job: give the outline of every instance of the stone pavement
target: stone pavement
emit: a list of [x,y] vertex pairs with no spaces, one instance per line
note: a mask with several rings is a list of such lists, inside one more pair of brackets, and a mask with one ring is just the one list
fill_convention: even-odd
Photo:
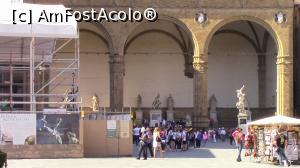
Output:
[[[232,146],[229,145],[228,142],[223,143],[219,142],[217,143],[209,143],[206,148],[196,149],[191,149],[186,152],[164,152],[165,158],[150,158],[147,160],[136,160],[135,157],[115,158],[94,158],[72,159],[35,159],[13,160],[8,160],[8,168],[156,168],[160,167],[165,168],[197,168],[201,167],[214,168],[267,168],[280,167],[273,165],[258,163],[256,163],[248,158],[243,158],[243,161],[238,163],[235,160],[237,154],[237,150]],[[291,167],[300,167],[292,165]]]

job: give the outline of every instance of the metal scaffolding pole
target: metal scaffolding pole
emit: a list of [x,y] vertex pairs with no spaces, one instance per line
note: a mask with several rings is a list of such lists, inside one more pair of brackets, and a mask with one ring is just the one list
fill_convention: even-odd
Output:
[[32,37],[30,45],[30,103],[31,101],[30,106],[30,111],[36,111],[35,97],[34,94],[35,96],[34,89],[34,77],[35,79],[34,74],[35,76],[34,72],[35,68],[34,61],[34,56],[35,52],[34,54],[35,49],[34,47],[35,41],[34,37]]
[[[26,112],[35,113],[43,112],[44,108],[57,109],[63,109],[67,112],[80,112],[81,104],[82,102],[79,95],[79,68],[80,64],[79,55],[79,39],[52,39],[53,40],[63,40],[61,44],[55,48],[44,56],[44,50],[41,45],[45,39],[30,37],[29,40],[23,38],[19,38],[22,49],[22,53],[14,53],[21,48],[16,48],[0,48],[0,72],[5,72],[6,78],[0,85],[2,88],[0,91],[0,107],[2,112]],[[64,47],[72,41],[74,40],[74,51],[65,55],[58,52]],[[12,41],[18,45],[17,40]],[[24,42],[29,43],[24,47]],[[65,90],[69,90],[71,92],[66,92]],[[10,49],[12,52],[7,52]]]

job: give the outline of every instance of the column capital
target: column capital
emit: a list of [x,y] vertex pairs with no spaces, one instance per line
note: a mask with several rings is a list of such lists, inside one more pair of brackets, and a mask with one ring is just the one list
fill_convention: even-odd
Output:
[[205,57],[201,56],[194,56],[193,59],[193,66],[194,70],[195,70],[201,73],[207,73],[208,66],[208,62],[206,61]]
[[119,64],[123,63],[124,59],[123,60],[123,55],[121,55],[117,53],[113,54],[110,54],[109,57],[109,63],[112,64]]
[[293,64],[294,58],[293,56],[285,55],[278,55],[277,58],[276,64],[279,65],[284,65]]

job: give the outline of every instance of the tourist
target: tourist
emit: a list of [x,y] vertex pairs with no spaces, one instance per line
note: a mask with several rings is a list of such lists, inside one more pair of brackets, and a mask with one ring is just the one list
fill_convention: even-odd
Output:
[[165,150],[166,147],[167,149],[167,143],[165,142],[167,142],[166,138],[167,140],[167,135],[165,134],[167,134],[164,128],[162,128],[160,132],[161,142],[162,151],[164,152]]
[[139,160],[141,156],[142,152],[143,154],[144,160],[147,160],[147,145],[149,137],[148,136],[146,132],[143,132],[140,138],[139,137],[140,141],[139,143],[140,147],[139,152],[137,159]]
[[203,135],[201,131],[199,129],[196,133],[196,148],[200,148],[201,146],[201,142],[203,138]]
[[133,130],[133,143],[136,144],[137,147],[139,144],[140,130],[141,129],[137,126],[135,126]]
[[209,135],[208,135],[207,131],[204,131],[203,136],[203,147],[205,147],[208,140]]
[[285,153],[285,149],[286,150],[288,145],[287,141],[287,137],[284,135],[283,130],[280,130],[280,131],[276,137],[275,136],[276,146],[276,153],[278,154],[279,164],[282,166],[286,165],[290,166],[290,164],[287,157]]
[[175,142],[175,148],[177,152],[177,149],[181,149],[181,143],[182,139],[181,135],[181,131],[178,127],[175,133],[175,139],[176,137]]
[[151,157],[155,156],[153,155],[152,144],[152,138],[153,140],[152,132],[148,126],[146,129],[146,133],[148,137],[147,140],[146,139],[148,150],[149,148],[150,155]]
[[240,162],[241,160],[241,153],[243,148],[244,140],[244,135],[241,128],[238,128],[237,131],[234,132],[233,135],[235,142],[237,146],[238,152],[238,156],[236,160],[238,161],[236,162]]
[[162,142],[160,135],[160,129],[157,127],[156,126],[153,132],[153,155],[154,153],[153,157],[155,158],[156,157],[156,153],[157,149],[158,149],[160,153],[160,157],[162,158],[163,156],[162,151],[161,140]]
[[235,130],[233,129],[229,131],[230,146],[231,145],[233,145],[233,136],[232,135]]
[[223,143],[224,141],[225,143],[226,136],[226,132],[223,126],[220,131],[220,137]]
[[216,140],[216,131],[214,130],[213,129],[211,133],[212,135],[212,139],[213,143],[214,143],[218,142]]
[[144,133],[145,129],[146,131],[145,125],[142,125],[141,129],[140,130],[140,134]]
[[175,142],[176,144],[176,132],[174,132],[172,128],[168,131],[170,132],[168,134],[169,140],[170,148],[172,152],[174,152],[176,147]]
[[7,161],[7,153],[3,152],[0,150],[0,168],[5,168],[3,167],[7,168],[7,164],[8,166]]
[[249,129],[248,128],[247,134],[245,138],[245,150],[246,148],[245,156],[251,156],[253,154],[254,146],[254,139],[255,139],[253,131],[252,131]]
[[187,132],[188,131],[184,130],[182,132],[182,140],[181,149],[182,151],[186,151],[188,147],[187,146]]
[[189,143],[190,141],[189,146],[191,147],[195,147],[195,135],[194,131],[191,130],[189,133]]

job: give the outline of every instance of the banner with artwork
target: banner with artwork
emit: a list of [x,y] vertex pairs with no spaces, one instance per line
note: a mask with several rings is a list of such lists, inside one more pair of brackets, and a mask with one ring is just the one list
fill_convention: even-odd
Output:
[[39,113],[38,115],[37,113],[36,126],[36,139],[37,144],[78,144],[79,142],[79,114],[68,114],[64,113],[60,114],[54,113],[56,114],[46,113]]
[[6,113],[0,113],[0,143],[1,145],[10,144],[16,145],[27,144],[34,144],[35,142],[36,128],[36,114]]

